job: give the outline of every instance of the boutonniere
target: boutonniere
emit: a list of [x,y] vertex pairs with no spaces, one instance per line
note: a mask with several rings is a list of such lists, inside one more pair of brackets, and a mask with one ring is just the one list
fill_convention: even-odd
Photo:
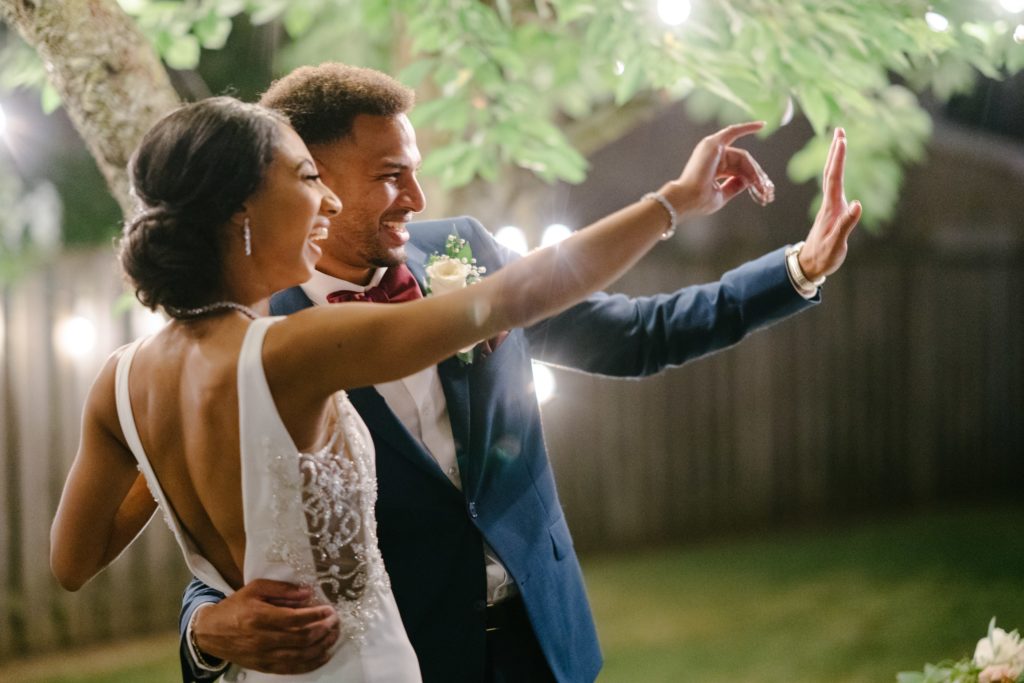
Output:
[[[427,296],[442,294],[460,289],[480,281],[481,277],[486,271],[486,267],[478,266],[467,241],[456,234],[450,234],[446,241],[444,254],[433,253],[429,256],[425,270],[427,278]],[[457,358],[465,365],[473,363],[473,351],[477,343],[457,352]]]

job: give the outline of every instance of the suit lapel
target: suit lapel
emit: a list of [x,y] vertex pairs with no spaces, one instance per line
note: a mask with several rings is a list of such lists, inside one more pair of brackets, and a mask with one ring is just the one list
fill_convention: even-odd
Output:
[[[472,493],[476,483],[476,473],[469,470],[473,464],[472,459],[466,457],[470,449],[470,408],[469,367],[463,365],[457,358],[453,356],[441,362],[437,367],[447,405],[453,435],[463,491],[468,495]],[[408,266],[426,294],[426,274],[425,269],[428,257],[424,251],[410,241],[406,246]],[[454,233],[455,229],[454,223],[452,227]]]
[[417,280],[424,295],[426,295],[426,273],[425,271],[427,256],[423,251],[411,242],[406,244],[407,259],[406,264]]
[[450,482],[432,456],[420,445],[390,409],[381,395],[372,386],[347,391],[349,399],[370,430],[375,441],[385,442],[398,452],[402,454],[415,464],[450,486]]
[[470,470],[472,463],[471,459],[466,457],[470,449],[470,409],[469,368],[464,366],[456,357],[450,357],[438,365],[438,371],[447,405],[463,489],[469,495],[475,487],[475,473]]

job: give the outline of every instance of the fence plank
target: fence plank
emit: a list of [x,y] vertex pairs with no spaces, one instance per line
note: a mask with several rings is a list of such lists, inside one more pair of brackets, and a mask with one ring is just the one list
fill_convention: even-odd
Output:
[[9,340],[10,324],[10,288],[5,286],[0,289],[0,552],[0,622],[0,661],[10,658],[16,653],[13,640],[11,618],[14,608],[12,603],[15,593],[10,565],[15,559],[11,554],[13,539],[11,528],[18,518],[16,479],[15,441],[11,418],[9,365],[12,357]]

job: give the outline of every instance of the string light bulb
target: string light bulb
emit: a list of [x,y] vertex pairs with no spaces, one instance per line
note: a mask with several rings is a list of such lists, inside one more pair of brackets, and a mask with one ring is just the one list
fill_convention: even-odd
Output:
[[660,19],[666,24],[670,26],[678,26],[684,23],[688,18],[692,8],[690,0],[658,0],[657,5],[657,12]]
[[95,347],[97,338],[96,328],[92,321],[85,317],[76,315],[66,318],[58,324],[55,337],[58,349],[70,358],[77,359],[86,358]]
[[949,22],[947,18],[941,14],[933,11],[928,11],[925,15],[925,20],[928,26],[935,32],[944,32],[948,30],[949,26]]
[[560,242],[572,234],[571,229],[565,224],[555,223],[548,226],[543,233],[540,246],[545,247]]
[[513,226],[506,226],[499,229],[495,235],[495,240],[507,248],[521,255],[525,255],[529,249],[525,234],[520,228]]

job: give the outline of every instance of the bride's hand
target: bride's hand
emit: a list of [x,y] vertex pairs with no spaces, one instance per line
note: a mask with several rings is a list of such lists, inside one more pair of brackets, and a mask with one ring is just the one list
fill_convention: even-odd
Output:
[[739,193],[746,189],[757,202],[764,205],[774,200],[774,185],[749,152],[732,146],[735,141],[744,136],[757,132],[765,126],[764,121],[731,125],[702,139],[695,148],[679,179],[666,184],[661,193],[678,208],[680,214],[687,213],[706,215],[717,211]]

